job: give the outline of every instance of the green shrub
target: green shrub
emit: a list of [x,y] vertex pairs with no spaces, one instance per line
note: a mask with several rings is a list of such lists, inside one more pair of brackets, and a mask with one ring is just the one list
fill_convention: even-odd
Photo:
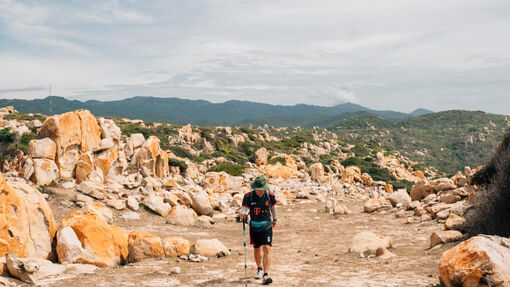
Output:
[[169,158],[168,161],[168,165],[171,166],[175,166],[179,167],[181,173],[183,173],[187,170],[188,166],[186,163],[186,162],[172,158]]
[[246,166],[234,164],[232,163],[223,162],[208,169],[208,172],[220,172],[222,171],[227,173],[233,176],[239,176],[243,174],[245,169],[246,169]]
[[286,163],[286,161],[284,157],[273,157],[269,160],[269,164],[273,164],[273,165],[277,163],[278,162],[279,162],[283,165],[287,164]]
[[37,137],[34,133],[30,132],[28,133],[24,133],[21,138],[20,141],[21,144],[26,145],[28,146],[29,142]]
[[183,158],[187,158],[192,159],[193,157],[193,156],[190,152],[183,148],[179,146],[169,146],[169,150],[177,156]]
[[15,133],[11,132],[7,129],[3,128],[5,129],[0,130],[0,144],[4,145],[5,144],[9,144],[13,142],[14,142],[15,137]]

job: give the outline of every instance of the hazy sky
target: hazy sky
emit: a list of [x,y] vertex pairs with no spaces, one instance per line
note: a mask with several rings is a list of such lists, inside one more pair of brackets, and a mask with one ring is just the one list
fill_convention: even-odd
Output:
[[467,109],[510,114],[510,0],[376,0],[244,1],[240,0],[126,1],[18,1],[0,0],[0,98],[41,98],[47,96],[50,82],[54,87],[54,94],[68,98],[109,100],[135,96],[177,97],[220,102],[233,99],[292,105],[299,103],[330,105],[346,102],[353,102],[377,109],[389,109],[408,112],[420,107],[434,110]]

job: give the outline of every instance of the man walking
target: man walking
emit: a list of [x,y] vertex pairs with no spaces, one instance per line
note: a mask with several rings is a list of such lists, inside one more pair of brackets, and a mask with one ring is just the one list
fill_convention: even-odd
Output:
[[271,284],[273,281],[269,275],[271,260],[271,250],[273,235],[273,228],[275,228],[277,219],[276,214],[276,200],[274,194],[270,192],[267,182],[264,176],[258,176],[251,184],[252,191],[245,194],[242,204],[240,215],[243,221],[248,214],[250,215],[250,240],[251,244],[254,248],[254,256],[257,267],[256,279],[262,278],[262,284],[265,285]]

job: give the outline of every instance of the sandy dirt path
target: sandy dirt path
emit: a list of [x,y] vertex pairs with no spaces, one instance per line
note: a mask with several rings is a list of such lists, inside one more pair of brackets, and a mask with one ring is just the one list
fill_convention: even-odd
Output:
[[[354,214],[335,216],[323,212],[324,203],[300,201],[286,207],[279,207],[279,223],[274,231],[273,260],[271,275],[274,280],[273,286],[425,286],[438,283],[438,262],[441,253],[452,245],[444,246],[440,249],[427,252],[430,233],[441,228],[436,222],[406,224],[406,218],[397,218],[391,213],[367,214],[362,211],[362,201],[351,199],[347,199],[343,202]],[[104,268],[94,274],[61,281],[52,286],[244,286],[244,268],[242,224],[230,221],[216,223],[212,229],[202,229],[195,227],[179,227],[166,224],[163,218],[141,210],[142,220],[123,220],[117,216],[114,223],[128,230],[142,230],[161,236],[179,235],[192,241],[199,238],[219,238],[231,251],[232,255],[221,258],[211,258],[208,262],[200,263],[186,262],[175,258],[155,259],[113,268]],[[391,251],[397,256],[389,259],[372,258],[368,260],[346,252],[354,235],[366,229],[380,235],[391,236],[395,244]],[[248,247],[248,276],[253,277],[256,268],[253,260],[252,249]],[[168,269],[179,265],[182,273],[175,275],[170,275]],[[249,279],[249,286],[260,286],[259,280]],[[67,208],[60,208],[60,214],[68,214]]]

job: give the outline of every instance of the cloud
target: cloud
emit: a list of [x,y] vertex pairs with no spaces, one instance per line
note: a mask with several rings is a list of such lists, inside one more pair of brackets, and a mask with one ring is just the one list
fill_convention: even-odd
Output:
[[48,87],[38,86],[34,86],[36,87],[29,87],[14,89],[0,89],[0,94],[13,93],[27,92],[36,91],[42,91],[48,89]]
[[236,99],[292,105],[299,103],[333,105],[342,102],[353,102],[374,108],[408,111],[423,107],[438,110],[459,107],[508,114],[510,83],[507,76],[510,71],[509,2],[505,0],[483,1],[472,0],[426,1],[419,5],[409,0],[342,0],[325,0],[320,3],[304,0],[260,1],[255,2],[219,0],[189,1],[182,0],[128,1],[22,1],[0,0],[0,84],[2,97],[42,97],[47,95],[40,90],[16,92],[19,87],[44,87],[52,82],[57,95],[71,98],[109,100],[135,96],[177,97],[221,101]]

